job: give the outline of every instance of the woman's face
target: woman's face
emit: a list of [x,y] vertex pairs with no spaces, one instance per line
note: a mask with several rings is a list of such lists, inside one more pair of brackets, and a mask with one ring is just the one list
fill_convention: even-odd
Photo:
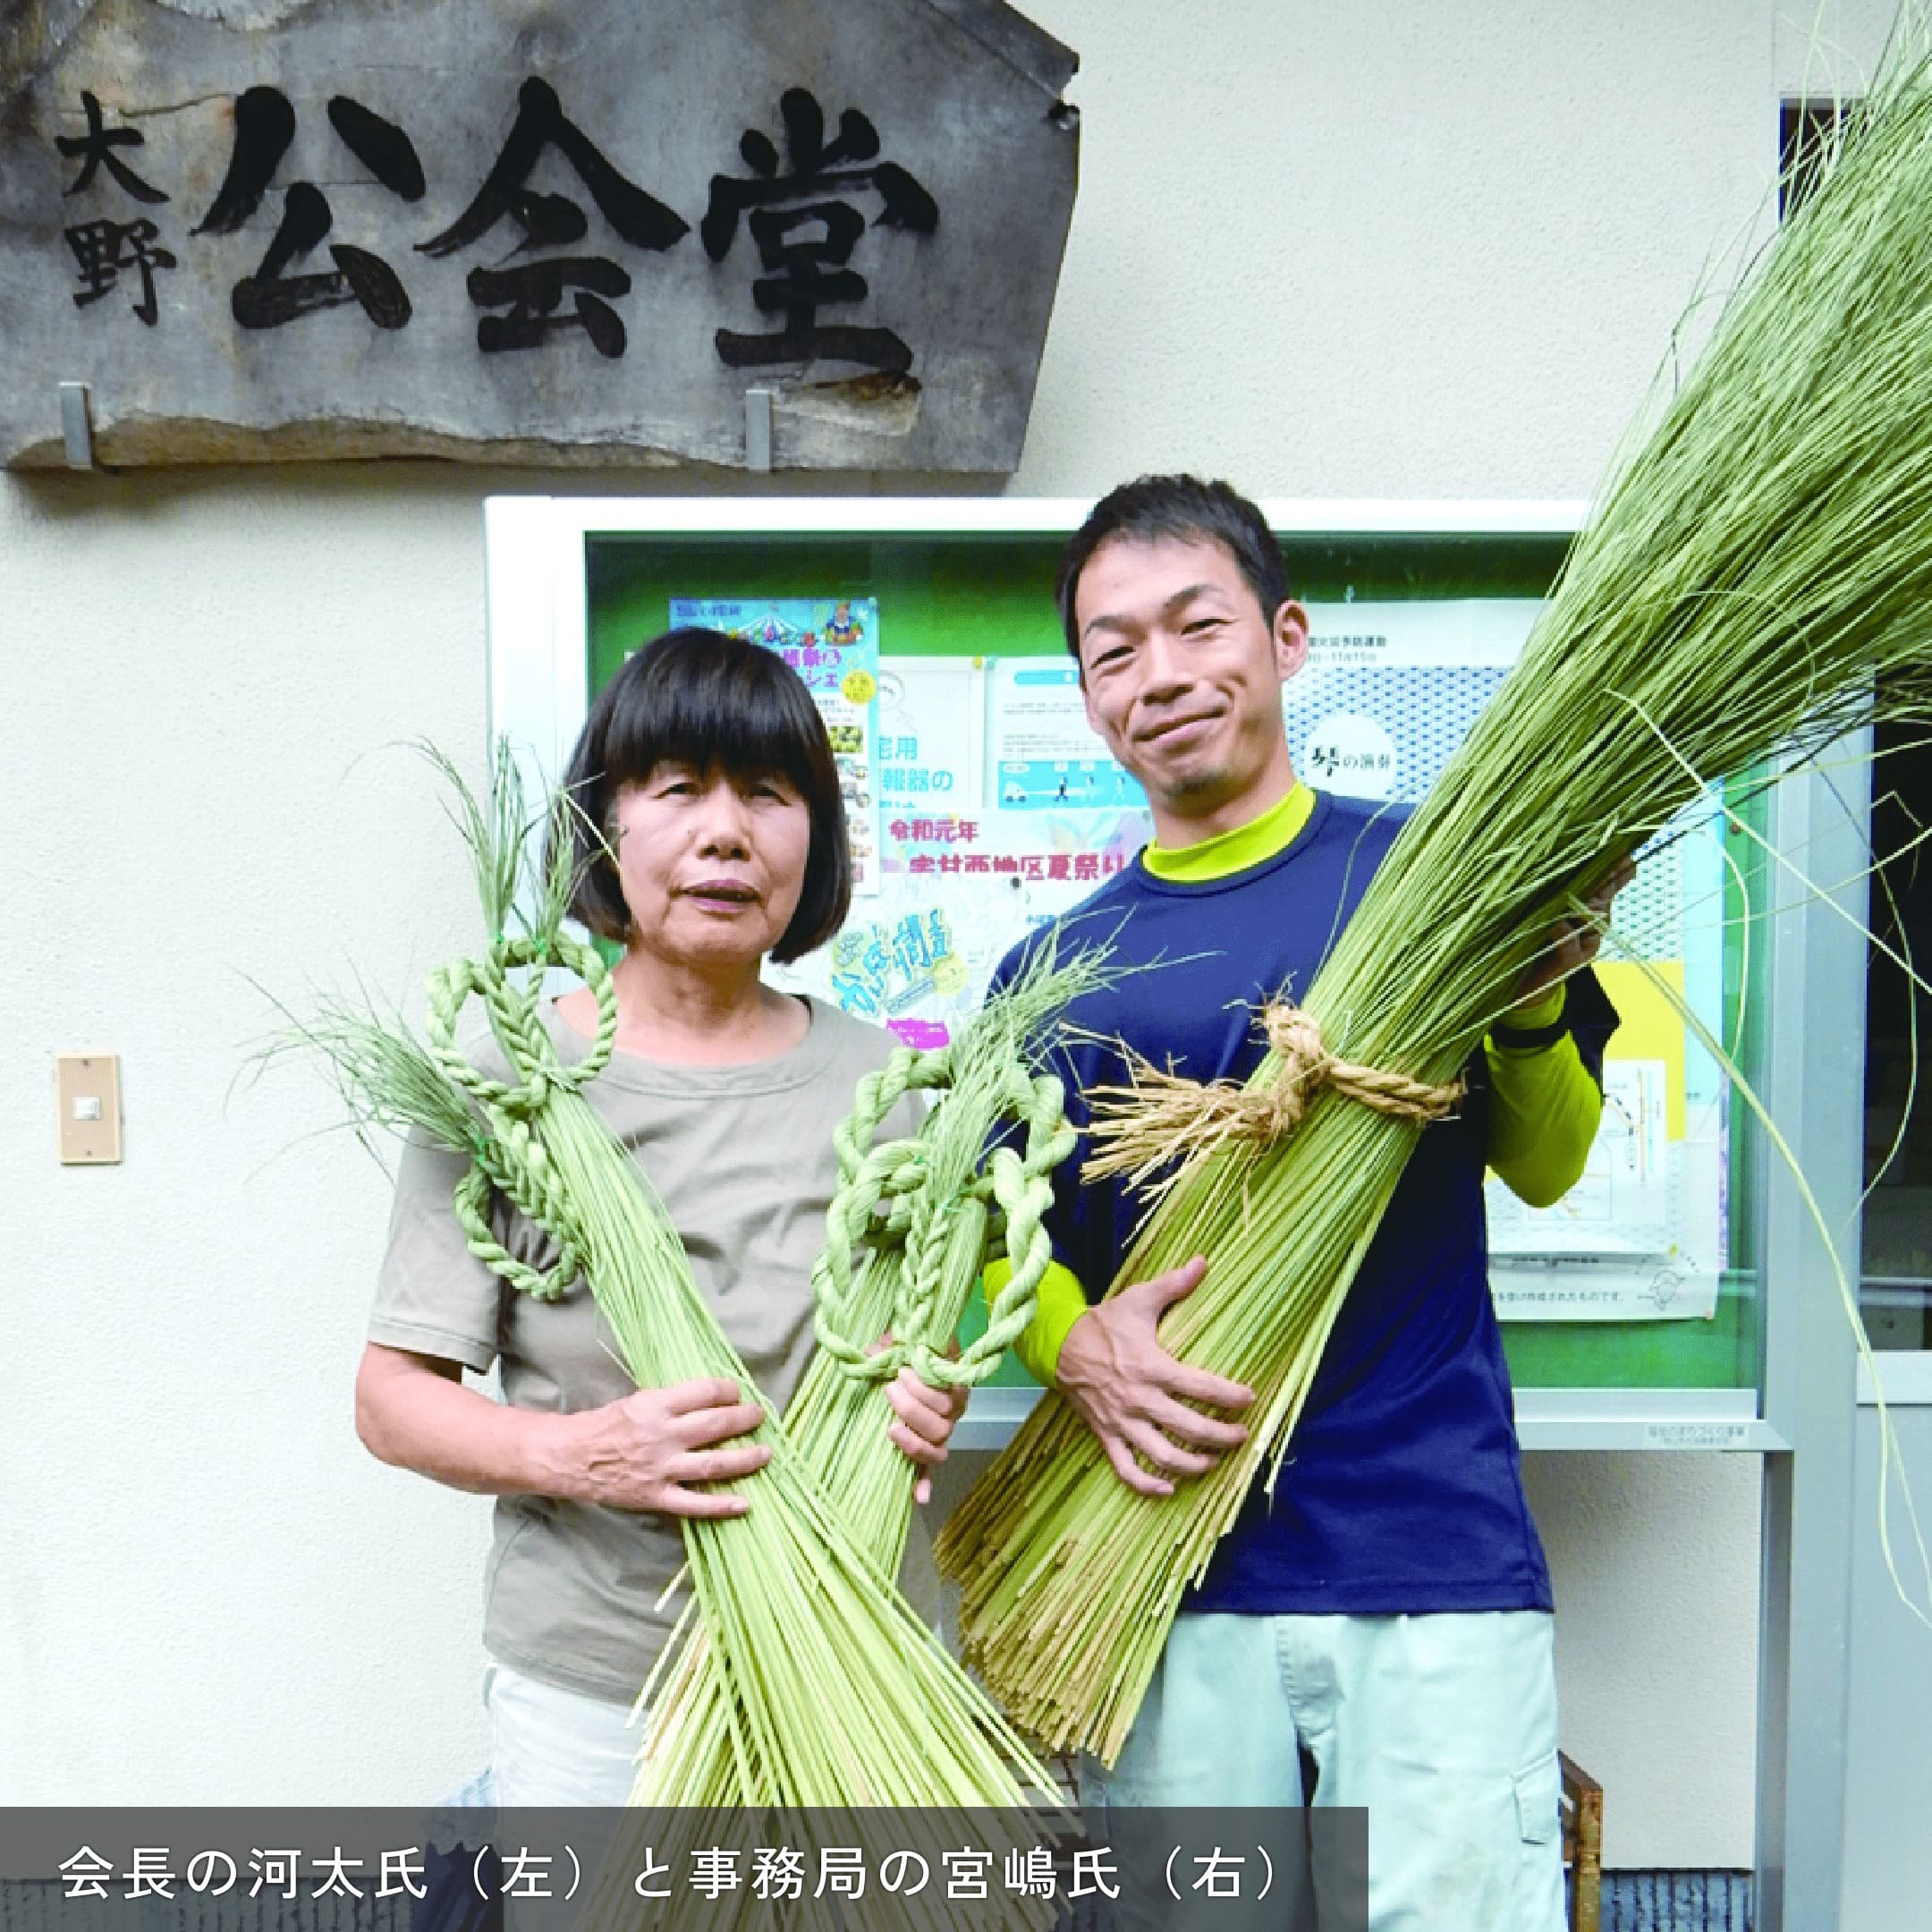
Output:
[[778,942],[789,925],[801,894],[810,842],[809,813],[801,793],[783,775],[728,775],[716,767],[706,772],[665,760],[655,767],[643,783],[622,785],[611,810],[613,838],[621,887],[632,920],[631,945],[669,961],[693,965],[743,965],[755,962]]

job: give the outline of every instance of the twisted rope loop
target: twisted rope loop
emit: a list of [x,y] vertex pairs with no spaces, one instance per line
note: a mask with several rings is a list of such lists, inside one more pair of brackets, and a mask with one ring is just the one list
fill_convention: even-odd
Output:
[[[454,1190],[453,1207],[472,1253],[518,1291],[541,1300],[556,1300],[582,1272],[585,1238],[541,1136],[542,1115],[552,1097],[578,1090],[602,1072],[614,1047],[619,1016],[608,968],[596,948],[555,933],[525,937],[496,936],[485,958],[460,960],[435,970],[428,979],[428,1048],[446,1077],[470,1097],[480,1123],[472,1164]],[[598,1029],[585,1059],[567,1068],[559,1060],[540,1013],[542,975],[534,971],[521,987],[510,976],[519,969],[554,962],[579,974],[597,1001]],[[553,1235],[560,1250],[551,1268],[537,1270],[517,1258],[499,1241],[488,1210],[493,1189]],[[519,1078],[513,1082],[500,1081],[475,1066],[457,1043],[458,1021],[471,997],[482,999],[495,1038]]]
[[[951,1046],[928,1053],[898,1047],[882,1070],[860,1082],[852,1113],[835,1134],[842,1180],[827,1214],[826,1241],[814,1268],[818,1343],[855,1378],[885,1382],[907,1365],[933,1387],[976,1386],[991,1377],[1006,1350],[1030,1321],[1052,1246],[1041,1218],[1052,1199],[1051,1172],[1072,1150],[1077,1137],[1063,1117],[1063,1088],[1052,1076],[1031,1077],[1015,1055],[992,1070],[960,1066]],[[950,1092],[990,1131],[1004,1122],[1025,1127],[1024,1151],[1002,1144],[980,1163],[966,1163],[950,1185],[936,1174],[932,1135],[872,1144],[873,1136],[904,1093],[915,1090]],[[963,1270],[977,1274],[983,1252],[989,1203],[1004,1215],[1013,1275],[991,1307],[987,1331],[956,1358],[947,1356],[956,1312],[945,1309],[945,1285]],[[898,1246],[888,1344],[860,1330],[859,1275],[861,1250],[883,1256]]]
[[1304,1009],[1283,1003],[1265,1009],[1262,1022],[1271,1050],[1284,1064],[1284,1082],[1272,1095],[1279,1107],[1279,1124],[1268,1139],[1285,1138],[1298,1127],[1309,1098],[1324,1086],[1386,1115],[1422,1123],[1445,1115],[1462,1097],[1466,1085],[1462,1078],[1434,1085],[1405,1075],[1343,1061],[1326,1047],[1318,1024]]
[[1140,1055],[1129,1055],[1130,1084],[1090,1089],[1094,1151],[1084,1165],[1084,1179],[1120,1174],[1139,1188],[1182,1153],[1209,1155],[1229,1145],[1270,1146],[1293,1135],[1309,1107],[1324,1089],[1335,1091],[1389,1117],[1423,1123],[1447,1114],[1464,1096],[1463,1079],[1432,1085],[1403,1074],[1346,1062],[1326,1048],[1315,1019],[1299,1006],[1279,1002],[1264,1008],[1261,1025],[1279,1070],[1266,1085],[1250,1086],[1231,1080],[1197,1081],[1156,1067]]

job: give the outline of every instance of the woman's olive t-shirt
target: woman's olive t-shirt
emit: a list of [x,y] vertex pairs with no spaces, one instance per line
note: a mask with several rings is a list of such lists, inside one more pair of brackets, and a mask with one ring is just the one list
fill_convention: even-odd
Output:
[[[888,1034],[815,1000],[801,1043],[775,1059],[728,1066],[670,1065],[617,1052],[583,1093],[641,1166],[682,1241],[697,1284],[757,1385],[782,1410],[812,1352],[811,1270],[837,1177],[833,1131],[851,1111],[859,1080],[883,1065],[894,1044]],[[485,1644],[493,1657],[544,1682],[604,1699],[631,1701],[644,1683],[681,1606],[657,1603],[684,1562],[681,1532],[672,1518],[536,1496],[499,1496],[486,1586]],[[387,1249],[369,1334],[375,1343],[487,1370],[495,1360],[510,1405],[576,1413],[620,1399],[634,1389],[581,1277],[554,1302],[516,1292],[471,1256],[451,1206],[463,1158],[412,1137],[402,1153]],[[548,1266],[555,1244],[500,1199],[493,1213],[504,1246],[531,1266]],[[589,1044],[547,1008],[546,1022],[564,1063],[580,1062]],[[894,1137],[917,1131],[917,1105],[905,1101],[883,1131]],[[475,1057],[501,1073],[502,1058],[487,1045]]]

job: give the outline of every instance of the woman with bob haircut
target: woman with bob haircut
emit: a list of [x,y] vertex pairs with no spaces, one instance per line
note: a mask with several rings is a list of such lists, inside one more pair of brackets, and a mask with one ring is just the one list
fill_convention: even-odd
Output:
[[[801,678],[770,650],[711,631],[684,628],[657,638],[631,657],[591,707],[565,781],[582,812],[575,916],[623,952],[613,970],[619,1019],[614,1054],[585,1095],[636,1158],[684,1243],[697,1283],[759,1388],[782,1410],[813,1348],[811,1270],[838,1176],[832,1137],[861,1077],[885,1064],[894,1041],[819,1001],[781,994],[760,978],[764,959],[790,962],[827,941],[849,911],[852,874],[837,773],[823,722]],[[378,1459],[497,1499],[486,1589],[486,1690],[498,1805],[618,1805],[629,1796],[637,1735],[626,1720],[675,1619],[661,1601],[684,1561],[677,1518],[734,1516],[748,1506],[732,1485],[763,1464],[769,1452],[743,1440],[762,1418],[748,1390],[711,1378],[640,1391],[630,1383],[584,1281],[547,1302],[513,1292],[470,1254],[450,1207],[462,1158],[412,1139],[402,1160],[389,1241],[355,1395],[359,1435]],[[937,1464],[963,1399],[930,1389],[906,1369],[889,1389],[892,1439],[924,1468]],[[594,998],[581,987],[544,1009],[561,1059],[580,1061],[597,1024]],[[497,1235],[521,1260],[548,1267],[549,1240],[499,1199]],[[502,1403],[462,1383],[495,1364],[501,1373]],[[919,1116],[904,1105],[886,1132],[915,1132]]]

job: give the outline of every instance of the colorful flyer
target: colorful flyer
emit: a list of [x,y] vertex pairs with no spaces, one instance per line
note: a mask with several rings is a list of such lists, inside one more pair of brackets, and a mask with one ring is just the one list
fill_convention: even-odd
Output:
[[877,606],[873,597],[755,599],[671,598],[668,617],[672,626],[704,626],[750,640],[776,652],[803,677],[826,722],[844,797],[857,894],[877,894],[880,867],[877,738],[877,704],[880,674]]
[[998,961],[1025,929],[1004,878],[948,879],[942,893],[932,879],[897,871],[887,874],[876,898],[854,912],[828,945],[789,966],[770,969],[771,982],[788,991],[809,993],[854,1016],[885,1026],[908,1045],[928,1050],[946,1045],[953,1030],[976,1013]]

